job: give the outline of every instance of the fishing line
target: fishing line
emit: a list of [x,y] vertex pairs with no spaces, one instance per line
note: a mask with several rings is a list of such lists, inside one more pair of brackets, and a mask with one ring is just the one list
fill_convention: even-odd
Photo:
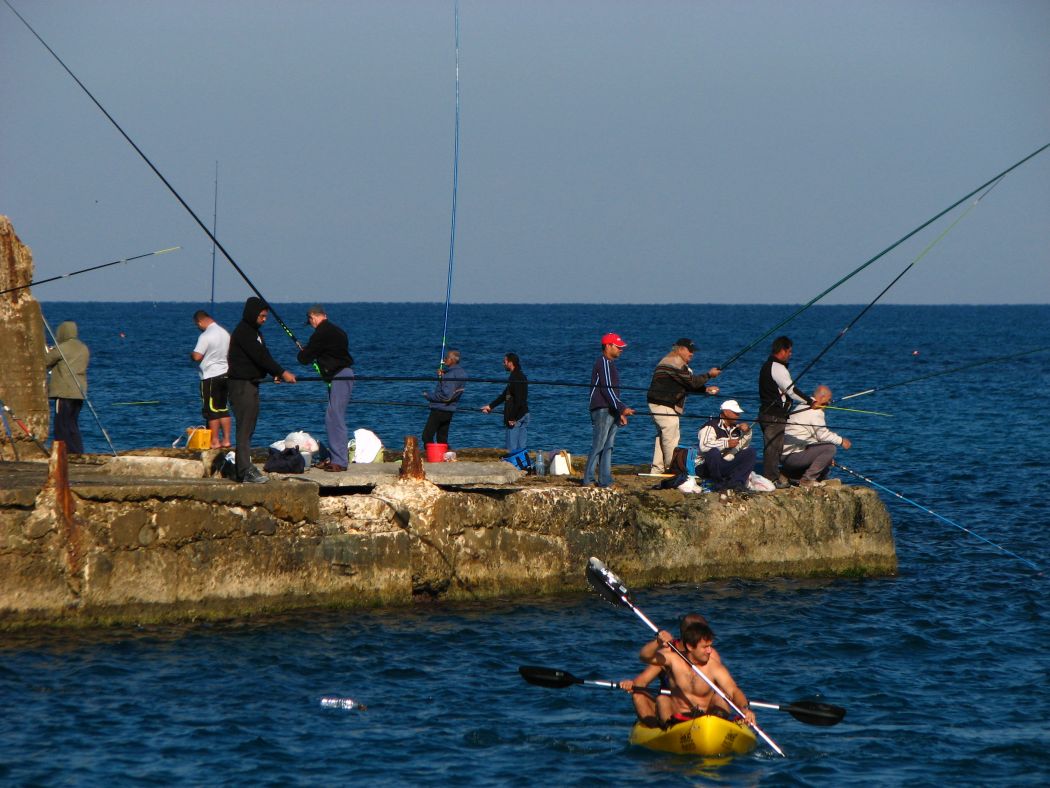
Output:
[[0,295],[63,279],[115,265],[129,262],[147,257],[164,254],[175,251],[180,250],[182,246],[177,246],[168,248],[121,259],[56,276],[31,282],[27,284],[0,290]]
[[447,333],[453,274],[457,207],[458,191],[458,171],[460,144],[460,46],[459,1],[454,2],[455,40],[455,120],[451,223],[447,280],[441,351],[439,362],[439,370],[444,370],[444,361],[447,342]]
[[886,492],[905,502],[910,504],[952,526],[957,528],[994,547],[1008,555],[1024,563],[1036,571],[1041,571],[1037,565],[1002,546],[993,542],[969,529],[894,491],[855,471],[835,461],[834,466],[841,469],[873,486]]
[[224,256],[254,293],[267,304],[268,311],[301,350],[302,346],[290,328],[281,318],[221,243],[173,186],[82,82],[18,11],[14,7],[9,0],[2,0],[19,19],[35,38],[40,42],[105,116],[173,195]]
[[53,342],[69,372],[72,379],[85,403],[87,404],[97,425],[102,433],[114,456],[118,455],[107,432],[102,424],[96,411],[93,405],[78,381],[76,375],[65,356],[58,341],[41,309],[41,316],[42,322]]
[[922,259],[956,226],[1001,182],[1001,178],[996,181],[974,201],[945,229],[938,235],[868,304],[803,368],[793,379],[795,384],[841,339],[908,271]]
[[902,237],[810,300],[789,316],[738,352],[719,367],[724,370],[765,339],[801,314],[818,301],[854,276],[910,238],[954,209],[961,204],[1050,147],[1049,142],[971,191]]
[[842,401],[856,397],[929,379],[985,365],[1013,359],[1032,354],[1050,350],[1050,346],[1041,347],[1006,356],[989,359],[914,378],[896,383],[871,388],[841,397],[836,401]]

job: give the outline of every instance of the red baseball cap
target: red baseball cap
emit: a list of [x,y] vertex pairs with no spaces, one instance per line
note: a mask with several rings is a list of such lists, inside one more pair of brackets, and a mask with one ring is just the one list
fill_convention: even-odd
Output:
[[607,333],[601,337],[601,344],[603,345],[611,344],[617,347],[622,348],[626,347],[627,343],[616,333]]

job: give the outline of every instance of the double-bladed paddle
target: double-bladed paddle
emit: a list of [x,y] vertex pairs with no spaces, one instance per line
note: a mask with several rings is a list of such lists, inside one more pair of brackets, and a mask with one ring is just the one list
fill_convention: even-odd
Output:
[[[816,726],[832,726],[843,720],[847,709],[830,704],[808,700],[801,700],[788,704],[778,704],[751,700],[749,704],[753,707],[783,711],[788,713],[801,722]],[[558,689],[579,685],[612,689],[619,689],[619,684],[613,681],[594,679],[583,679],[563,670],[536,666],[520,666],[518,670],[524,680],[532,685]],[[663,689],[659,690],[638,687],[633,691],[656,694],[671,695],[670,690]]]
[[[586,571],[586,577],[592,586],[602,598],[617,606],[626,607],[632,611],[651,629],[654,634],[658,634],[660,630],[643,612],[634,605],[630,591],[619,577],[610,570],[598,558],[590,557]],[[693,671],[698,676],[741,717],[745,717],[744,712],[735,705],[724,692],[695,665],[689,660],[687,656],[672,643],[667,643],[668,647],[684,661]],[[786,757],[782,749],[755,723],[749,723],[750,727],[779,755]]]

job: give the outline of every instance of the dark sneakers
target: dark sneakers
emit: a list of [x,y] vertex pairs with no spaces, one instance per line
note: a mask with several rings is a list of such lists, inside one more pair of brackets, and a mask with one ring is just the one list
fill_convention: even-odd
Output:
[[260,469],[253,465],[248,469],[242,482],[243,483],[259,484],[268,482],[270,478],[258,470]]

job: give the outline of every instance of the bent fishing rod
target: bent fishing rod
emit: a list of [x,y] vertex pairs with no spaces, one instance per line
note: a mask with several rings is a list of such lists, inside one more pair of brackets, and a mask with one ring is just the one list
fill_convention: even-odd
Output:
[[811,369],[837,342],[841,340],[852,327],[899,281],[942,240],[953,229],[1002,181],[1001,177],[984,191],[946,228],[937,236],[869,303],[865,306],[859,312],[793,379],[794,384]]
[[269,312],[297,346],[302,350],[302,345],[290,328],[282,319],[222,244],[163,174],[159,170],[86,86],[8,0],[2,0],[7,6],[77,84],[167,188],[233,267],[253,292],[266,303]]
[[793,320],[825,296],[912,237],[969,199],[1041,153],[1050,147],[1050,143],[1047,143],[980,185],[881,251],[832,285],[815,296],[790,315],[734,355],[719,367],[724,370],[765,339]]
[[441,351],[439,362],[439,370],[443,371],[447,338],[447,334],[453,275],[458,192],[458,173],[460,146],[460,33],[459,2],[456,0],[454,4],[455,60],[455,118],[451,218],[448,267]]
[[167,248],[124,258],[106,263],[81,269],[60,275],[33,281],[27,284],[0,290],[1,295],[44,284],[112,266],[152,256],[161,255],[180,250],[181,246]]
[[1050,346],[1037,348],[1006,356],[994,358],[960,366],[934,373],[887,385],[874,387],[853,393],[840,398],[835,401],[841,401],[921,381],[989,364],[996,363],[1050,350]]

